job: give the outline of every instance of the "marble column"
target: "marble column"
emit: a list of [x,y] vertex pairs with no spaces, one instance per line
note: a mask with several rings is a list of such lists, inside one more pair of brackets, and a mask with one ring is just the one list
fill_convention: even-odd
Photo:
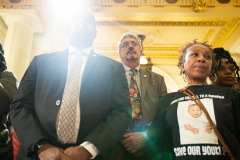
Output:
[[16,75],[19,81],[20,81],[28,66],[31,60],[30,58],[31,56],[32,43],[34,35],[34,33],[39,33],[43,32],[43,28],[38,16],[35,10],[16,10],[12,9],[14,10],[2,11],[0,14],[3,19],[5,22],[8,28],[5,40],[5,44],[4,46],[5,52],[5,56],[7,63],[8,70],[9,70],[13,71]]

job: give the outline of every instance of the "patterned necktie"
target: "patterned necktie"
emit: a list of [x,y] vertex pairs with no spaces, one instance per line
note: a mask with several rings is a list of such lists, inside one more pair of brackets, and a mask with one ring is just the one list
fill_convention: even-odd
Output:
[[140,126],[142,122],[142,113],[141,104],[140,93],[137,85],[136,78],[136,73],[135,69],[131,69],[130,71],[131,75],[130,85],[129,89],[130,93],[130,97],[132,106],[132,122],[129,128],[131,132],[136,132]]
[[70,58],[74,58],[72,60],[71,68],[68,69],[68,73],[64,91],[62,101],[61,107],[59,113],[58,122],[58,126],[57,130],[58,140],[63,143],[65,143],[69,141],[73,137],[75,133],[76,115],[76,109],[80,93],[80,75],[83,62],[83,57],[82,59],[84,53],[73,53]]

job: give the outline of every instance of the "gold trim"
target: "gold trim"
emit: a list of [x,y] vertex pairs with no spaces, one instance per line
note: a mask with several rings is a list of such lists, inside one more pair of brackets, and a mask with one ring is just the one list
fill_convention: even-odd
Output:
[[[145,54],[146,57],[150,57],[151,59],[155,58],[168,59],[177,59],[179,54],[177,53],[149,53]],[[101,52],[102,51],[98,51],[98,53],[111,58],[115,59],[119,59],[119,57],[118,53],[107,53],[103,51]]]
[[193,5],[194,9],[194,11],[197,12],[201,13],[202,12],[203,12],[206,6],[206,0],[195,0],[194,5],[193,3],[194,7]]
[[[208,26],[217,27],[221,27],[219,32],[218,32],[214,38],[210,43],[215,47],[220,47],[224,45],[224,44],[228,39],[234,31],[240,24],[240,18],[236,17],[231,18],[227,17],[222,17],[224,18],[218,17],[166,17],[98,17],[97,20],[97,25],[102,26],[122,25],[129,26],[176,26],[174,27],[183,26],[201,27]],[[206,41],[210,39],[212,35],[216,30],[217,29],[210,29],[206,36],[204,37],[204,41]]]
[[[144,47],[144,53],[150,51],[177,51],[181,48],[179,47]],[[181,46],[180,44],[179,46]]]
[[[181,48],[179,47],[145,47],[143,48],[144,50],[144,54],[145,52],[156,51],[160,51],[158,52],[163,51],[176,51],[176,52]],[[118,51],[118,48],[113,46],[94,46],[94,49],[100,51]],[[178,45],[181,46],[181,44]]]
[[205,37],[203,41],[208,41],[208,40],[211,36],[215,30],[216,29],[210,29],[206,36]]
[[227,19],[226,23],[217,34],[211,44],[214,46],[212,47],[222,47],[227,40],[236,28],[239,26],[240,22],[239,23],[240,19],[240,18],[228,18],[228,21]]
[[[151,0],[127,0],[123,3],[117,3],[111,0],[90,0],[90,7],[95,8],[113,7],[118,6],[126,6],[130,7],[137,6],[177,6],[190,6],[194,5],[196,7],[201,8],[207,6],[217,6],[217,0],[205,1],[207,0],[194,0],[198,2],[194,4],[193,3],[191,0],[178,0],[177,3],[171,4],[172,3],[167,3],[162,0],[155,1],[153,0],[149,1]],[[54,5],[48,0],[23,0],[20,2],[16,3],[12,3],[8,0],[0,0],[0,3],[5,4],[32,5]],[[234,6],[240,4],[240,2],[237,0],[233,1],[232,1],[227,4],[220,4],[223,5],[227,5]]]
[[215,21],[204,21],[206,22],[200,21],[201,22],[197,21],[188,22],[186,21],[174,21],[170,22],[164,21],[158,22],[160,21],[147,21],[149,22],[143,21],[98,21],[96,22],[97,26],[116,26],[120,25],[133,26],[223,26],[227,23],[223,21],[213,22]]
[[154,58],[160,58],[173,59],[177,59],[179,55],[179,54],[174,52],[172,53],[149,53],[144,55],[147,57],[149,57],[153,59]]
[[[119,22],[179,22],[197,22],[201,23],[208,22],[213,22],[218,23],[225,22],[229,19],[226,17],[168,17],[150,16],[141,16],[137,17],[133,16],[126,17],[124,16],[120,17],[102,16],[98,16],[96,13],[95,17],[96,21],[105,21],[110,22],[114,21]],[[95,14],[94,12],[93,14]],[[220,25],[222,25],[221,23]]]
[[228,33],[221,43],[220,44],[221,48],[223,45],[232,34],[240,24],[240,18],[235,25],[233,27]]

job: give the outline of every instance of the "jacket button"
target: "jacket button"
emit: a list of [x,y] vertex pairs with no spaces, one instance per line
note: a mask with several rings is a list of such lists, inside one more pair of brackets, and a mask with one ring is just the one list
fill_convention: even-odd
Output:
[[57,100],[56,103],[56,105],[59,105],[60,104],[60,100]]

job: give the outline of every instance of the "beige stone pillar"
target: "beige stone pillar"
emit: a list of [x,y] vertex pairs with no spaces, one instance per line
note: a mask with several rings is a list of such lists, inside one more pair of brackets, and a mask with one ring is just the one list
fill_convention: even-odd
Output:
[[35,11],[33,10],[8,10],[8,12],[0,13],[8,28],[5,40],[4,50],[5,48],[5,56],[7,63],[8,70],[9,70],[13,71],[16,75],[19,81],[23,78],[22,77],[26,70],[31,60],[30,58],[31,56],[32,43],[33,39],[34,33],[38,33],[43,31],[43,28],[41,23]]

